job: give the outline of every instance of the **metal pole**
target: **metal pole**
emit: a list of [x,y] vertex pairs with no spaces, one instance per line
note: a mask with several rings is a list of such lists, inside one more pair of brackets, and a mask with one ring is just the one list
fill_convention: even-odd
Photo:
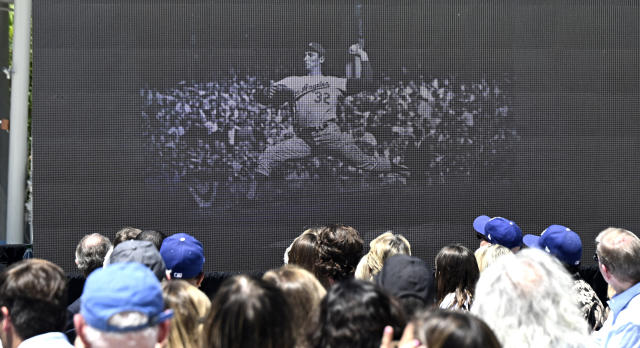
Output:
[[14,11],[14,28],[10,108],[10,126],[7,203],[7,244],[20,244],[24,242],[25,211],[25,191],[28,150],[28,101],[30,66],[31,22],[32,0],[15,0]]

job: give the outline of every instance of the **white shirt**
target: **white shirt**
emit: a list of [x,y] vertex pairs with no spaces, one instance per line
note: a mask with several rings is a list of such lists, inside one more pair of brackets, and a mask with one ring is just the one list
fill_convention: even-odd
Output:
[[74,347],[69,342],[64,334],[60,332],[50,332],[45,334],[37,335],[25,340],[17,347],[19,348],[67,348]]

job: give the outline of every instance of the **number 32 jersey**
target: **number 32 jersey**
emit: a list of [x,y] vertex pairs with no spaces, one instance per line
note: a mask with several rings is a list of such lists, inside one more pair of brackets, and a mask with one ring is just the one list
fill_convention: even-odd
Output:
[[346,78],[342,78],[329,76],[291,76],[278,81],[275,85],[283,85],[295,92],[296,124],[299,127],[316,127],[321,125],[326,121],[336,118],[338,99],[346,90]]

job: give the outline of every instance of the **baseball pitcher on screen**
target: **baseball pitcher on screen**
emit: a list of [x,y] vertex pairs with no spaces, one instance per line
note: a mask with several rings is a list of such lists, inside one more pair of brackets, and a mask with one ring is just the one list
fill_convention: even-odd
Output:
[[379,172],[401,171],[407,168],[393,164],[387,157],[367,155],[358,147],[352,135],[341,131],[337,123],[337,108],[340,96],[354,94],[377,87],[371,78],[373,74],[367,53],[356,43],[349,48],[350,54],[359,56],[362,62],[362,78],[342,78],[322,75],[322,66],[326,58],[326,50],[318,43],[313,42],[308,44],[305,51],[304,62],[307,75],[286,77],[267,88],[257,95],[258,102],[269,105],[281,105],[287,102],[295,104],[294,126],[295,137],[267,147],[259,157],[257,173],[268,178],[272,169],[286,160],[303,158],[310,155],[313,149],[337,155],[359,168],[370,171]]

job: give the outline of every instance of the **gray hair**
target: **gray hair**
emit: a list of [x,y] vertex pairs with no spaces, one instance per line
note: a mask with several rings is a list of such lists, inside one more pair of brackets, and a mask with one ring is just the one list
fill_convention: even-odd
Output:
[[573,280],[561,263],[541,250],[533,249],[525,249],[517,254],[503,256],[482,273],[476,287],[475,301],[470,311],[485,321],[492,329],[504,347],[532,348],[545,347],[555,347],[566,348],[590,346],[588,325],[579,308],[576,297],[572,289]]
[[108,238],[98,233],[92,233],[94,234],[85,235],[76,247],[75,258],[78,269],[79,269],[86,278],[89,274],[94,270],[103,266],[103,263],[106,255],[112,245]]
[[[85,339],[89,342],[92,348],[107,348],[111,347],[128,348],[154,348],[157,341],[158,329],[157,325],[136,331],[122,332],[104,332],[87,325],[83,331]],[[148,320],[147,316],[139,312],[124,312],[116,314],[109,319],[109,324],[115,326],[123,328],[145,324]]]

